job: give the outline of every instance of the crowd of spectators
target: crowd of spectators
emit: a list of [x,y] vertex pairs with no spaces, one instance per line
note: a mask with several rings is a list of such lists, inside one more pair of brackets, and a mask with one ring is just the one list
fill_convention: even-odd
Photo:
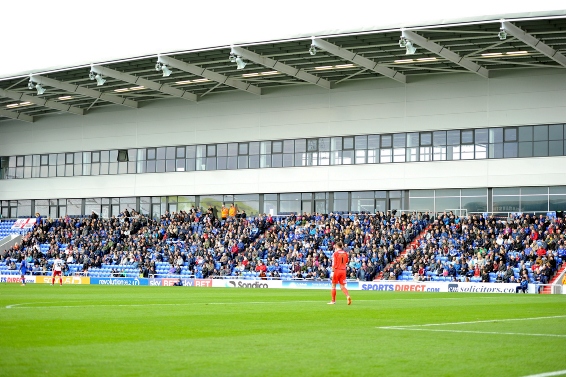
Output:
[[[236,276],[255,277],[262,279],[328,279],[333,246],[339,239],[347,246],[350,256],[347,272],[348,278],[361,281],[410,279],[420,281],[447,280],[497,282],[519,282],[524,275],[531,282],[547,283],[566,255],[565,224],[562,219],[522,215],[503,220],[475,215],[463,218],[448,212],[435,217],[427,213],[381,212],[374,214],[293,214],[286,216],[259,215],[251,218],[236,210],[227,211],[223,208],[219,218],[213,206],[205,210],[194,208],[176,213],[167,212],[157,219],[152,219],[137,212],[125,210],[120,216],[102,220],[94,211],[90,217],[53,219],[38,217],[35,228],[24,236],[21,243],[0,253],[0,260],[13,270],[22,258],[28,258],[34,274],[46,274],[50,269],[50,261],[59,254],[66,262],[64,269],[69,273],[79,272],[88,275],[104,266],[112,266],[107,275],[113,277],[128,276],[126,271],[134,271],[141,277],[192,275],[200,278]],[[79,269],[68,268],[79,265]]]
[[504,219],[499,219],[477,215],[461,218],[451,213],[444,213],[436,218],[417,245],[411,247],[399,262],[390,267],[396,279],[405,274],[418,281],[436,280],[440,277],[456,281],[472,281],[518,283],[523,277],[533,283],[547,284],[566,257],[566,241],[565,236],[566,224],[562,218],[521,214]]
[[105,265],[112,265],[111,276],[123,276],[125,266],[137,268],[141,277],[159,276],[158,265],[167,262],[168,266],[167,275],[177,275],[184,272],[200,277],[245,276],[248,271],[261,278],[280,278],[286,274],[293,278],[316,279],[328,279],[333,243],[342,239],[349,247],[351,258],[348,268],[348,278],[372,281],[387,264],[395,259],[428,222],[428,216],[392,212],[372,214],[294,214],[283,216],[260,215],[249,219],[244,213],[230,213],[225,220],[218,217],[212,207],[205,211],[195,208],[177,213],[166,213],[158,219],[152,219],[133,211],[125,211],[118,217],[102,220],[95,212],[89,218],[70,218],[52,219],[39,217],[35,228],[25,235],[21,243],[0,253],[0,261],[18,261],[27,257],[38,274],[48,271],[51,259],[60,254],[66,262],[65,271],[71,265],[82,265],[81,271],[86,274]]

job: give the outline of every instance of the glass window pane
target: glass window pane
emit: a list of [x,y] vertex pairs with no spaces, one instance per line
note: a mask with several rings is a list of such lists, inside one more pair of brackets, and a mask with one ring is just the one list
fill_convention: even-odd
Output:
[[368,149],[378,149],[380,145],[380,135],[368,135]]
[[518,135],[519,141],[532,141],[533,139],[533,127],[531,126],[523,126],[518,128]]
[[227,155],[230,156],[237,156],[238,154],[238,144],[236,143],[231,143],[227,145]]
[[487,212],[487,196],[479,197],[461,197],[461,209],[467,209],[468,212]]
[[260,151],[260,143],[258,142],[250,142],[249,145],[249,154],[252,155],[258,155]]
[[155,167],[155,172],[160,173],[165,172],[165,160],[156,160]]
[[40,155],[33,155],[32,167],[33,166],[40,166]]
[[466,145],[462,145],[460,149],[461,151],[461,159],[474,159],[474,146],[473,144],[470,144]]
[[282,141],[273,141],[272,146],[272,153],[282,153],[283,151],[283,145]]
[[475,143],[487,143],[488,141],[488,129],[476,129],[475,132]]
[[176,171],[176,160],[166,160],[166,170],[167,172],[171,172]]
[[434,132],[433,133],[433,145],[435,146],[439,146],[446,145],[446,131],[436,131]]
[[381,138],[381,148],[391,148],[392,146],[392,135],[382,135]]
[[207,156],[210,157],[216,156],[216,145],[208,145],[207,148]]
[[533,155],[533,144],[530,140],[526,142],[519,142],[518,145],[518,157],[532,157]]
[[23,166],[31,166],[32,164],[32,157],[31,155],[28,155],[24,156],[24,161]]
[[335,137],[331,138],[331,150],[333,151],[337,151],[342,150],[342,138],[340,137]]
[[548,140],[548,126],[546,125],[541,125],[539,126],[534,126],[534,141],[539,141]]
[[428,132],[424,132],[420,133],[420,141],[421,145],[427,146],[432,144],[432,133]]
[[166,147],[166,159],[170,160],[175,159],[176,155],[176,147]]
[[262,168],[266,168],[271,167],[271,155],[260,155],[260,167]]
[[283,159],[282,154],[276,154],[272,155],[272,167],[282,167]]
[[185,147],[177,147],[176,150],[176,158],[185,158],[185,151],[186,153]]
[[435,200],[435,211],[437,212],[442,211],[446,211],[458,209],[460,208],[460,198],[458,197],[437,197]]
[[331,139],[329,138],[319,138],[318,141],[318,150],[327,152],[330,151],[330,147]]
[[503,158],[503,144],[501,143],[497,143],[499,144],[489,144],[489,158]]
[[186,149],[186,158],[196,158],[196,146],[192,145],[194,146],[187,146]]
[[366,135],[363,135],[359,136],[355,136],[355,149],[367,149],[367,137]]
[[186,159],[186,168],[185,166],[186,171],[195,171],[196,169],[196,159],[192,158],[188,158],[190,159]]
[[553,141],[549,141],[549,156],[560,156],[564,155],[563,152],[563,141],[561,140],[551,140]]
[[[438,197],[458,196],[460,196],[460,189],[437,189],[439,190],[435,190],[435,196]],[[422,190],[425,191],[427,190]]]
[[239,143],[239,155],[247,155],[248,153],[248,143]]
[[227,157],[217,157],[217,170],[225,170],[227,166]]
[[206,170],[209,171],[216,170],[216,161],[217,161],[216,157],[210,157],[206,158]]
[[461,131],[461,143],[464,144],[470,144],[474,143],[474,134],[473,130],[465,130]]
[[411,211],[431,212],[434,211],[434,199],[433,197],[427,198],[415,198],[411,197],[409,200],[409,207]]
[[553,195],[549,196],[549,210],[552,211],[566,211],[566,195]]
[[156,159],[157,153],[155,148],[148,148],[147,151],[147,160],[152,160]]
[[406,139],[406,134],[404,133],[400,133],[398,134],[394,134],[393,137],[393,147],[396,148],[403,148],[405,147]]
[[294,140],[284,140],[283,143],[283,152],[286,153],[294,153]]
[[227,144],[218,144],[217,147],[217,156],[227,156]]
[[419,133],[408,133],[407,136],[407,147],[418,147],[419,145]]
[[[533,155],[536,157],[544,157],[548,156],[548,141],[535,141],[533,144]],[[536,136],[535,134],[535,138],[536,140]]]
[[550,125],[549,128],[549,140],[563,140],[563,126],[564,125],[561,124],[557,125]]
[[531,196],[521,196],[521,202],[520,211],[527,211],[531,212],[540,211],[548,211],[548,195],[533,195]]
[[348,165],[350,164],[354,164],[354,150],[344,150],[342,153],[342,164]]
[[504,144],[504,158],[513,158],[517,157],[517,143],[513,142],[507,142],[505,143]]
[[517,128],[513,127],[509,127],[504,129],[504,141],[508,142],[509,141],[517,141]]
[[117,162],[118,158],[118,150],[113,150],[109,151],[109,162]]
[[308,139],[307,142],[307,151],[310,152],[317,152],[318,150],[318,139]]
[[160,160],[164,160],[166,155],[166,149],[165,147],[161,147],[156,149],[156,159]]
[[259,168],[260,166],[260,156],[258,155],[250,155],[249,158],[249,168]]
[[493,188],[493,195],[519,195],[520,193],[520,188],[516,187],[512,187],[514,188]]
[[493,212],[518,212],[520,209],[519,203],[520,199],[520,196],[497,196],[493,195]]
[[503,142],[503,128],[492,128],[490,129],[489,130],[489,142],[492,143],[499,143]]
[[464,196],[483,196],[487,195],[487,191],[486,188],[477,188],[475,189],[462,189],[461,191],[461,195]]
[[380,149],[380,162],[383,163],[388,163],[392,162],[392,150],[390,149]]
[[306,152],[306,139],[298,139],[296,140],[295,141],[295,152]]
[[[65,164],[65,154],[63,153],[59,153],[57,156],[57,165],[61,165]],[[21,165],[23,165],[22,163]],[[20,166],[19,164],[18,166]],[[22,160],[23,162],[23,159]]]
[[283,155],[283,167],[290,167],[294,166],[294,154],[288,153],[284,154]]
[[353,149],[354,147],[354,138],[352,137],[343,137],[343,149],[345,150],[349,149]]
[[113,175],[117,174],[118,170],[118,163],[116,162],[111,162],[113,163],[109,163],[109,174]]
[[549,187],[549,193],[552,194],[565,194],[566,196],[566,186],[552,186],[554,187]]
[[419,154],[419,160],[422,161],[432,161],[432,147],[428,147],[422,146],[424,147],[420,147]]
[[522,187],[520,190],[521,195],[547,195],[548,193],[548,187]]
[[42,166],[49,165],[49,156],[47,155],[41,155],[41,162],[40,162]]
[[447,145],[459,145],[460,143],[460,131],[458,130],[449,130],[451,131],[447,131]]
[[243,155],[238,157],[238,168],[241,169],[247,169],[248,167],[248,157],[247,155]]
[[227,169],[229,170],[233,170],[237,169],[238,165],[238,157],[236,156],[229,156],[227,162]]

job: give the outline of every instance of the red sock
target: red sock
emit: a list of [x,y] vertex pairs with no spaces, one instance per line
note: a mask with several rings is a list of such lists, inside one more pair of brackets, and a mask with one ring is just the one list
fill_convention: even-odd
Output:
[[56,278],[52,277],[52,283],[51,284],[53,285],[55,281],[55,279]]
[[62,287],[62,278],[60,278],[60,284]]
[[336,288],[332,288],[331,291],[332,302],[335,302],[336,300]]
[[349,295],[349,293],[346,287],[345,286],[341,286],[341,289],[344,294],[348,297]]

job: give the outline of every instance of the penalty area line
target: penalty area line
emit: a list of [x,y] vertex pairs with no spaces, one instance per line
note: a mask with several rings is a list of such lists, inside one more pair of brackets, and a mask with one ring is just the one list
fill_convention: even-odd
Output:
[[410,328],[425,327],[434,326],[457,325],[467,324],[488,323],[503,322],[514,321],[537,320],[543,319],[566,318],[566,315],[560,315],[556,316],[531,317],[523,318],[515,318],[499,319],[483,320],[473,321],[457,322],[443,323],[421,324],[396,326],[376,327],[382,329],[394,329],[401,328],[405,329]]
[[566,375],[566,370],[562,370],[560,371],[548,372],[526,376],[524,377],[548,377],[555,376]]
[[483,334],[506,335],[515,335],[530,336],[553,337],[566,338],[566,335],[556,334],[548,334],[526,333],[502,332],[479,331],[465,330],[455,330],[441,329],[419,328],[413,327],[409,328],[397,327],[377,327],[381,329],[398,330],[420,331],[435,332],[461,333]]

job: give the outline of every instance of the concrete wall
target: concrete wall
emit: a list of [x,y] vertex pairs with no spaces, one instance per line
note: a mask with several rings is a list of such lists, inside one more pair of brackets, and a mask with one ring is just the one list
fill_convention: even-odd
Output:
[[[566,122],[566,73],[559,69],[502,72],[489,80],[470,73],[415,77],[406,85],[387,79],[345,82],[328,91],[313,85],[295,86],[268,90],[261,96],[238,92],[207,96],[199,103],[173,99],[147,103],[137,110],[113,106],[96,110],[83,117],[68,114],[41,118],[32,124],[14,121],[0,122],[0,156],[77,151],[291,138],[469,128]],[[535,185],[565,185],[566,181],[559,167],[564,165],[565,157],[544,158],[388,164],[351,166],[263,169],[211,172],[196,172],[14,180],[0,182],[0,199],[152,195],[240,193],[382,189],[393,189]]]

